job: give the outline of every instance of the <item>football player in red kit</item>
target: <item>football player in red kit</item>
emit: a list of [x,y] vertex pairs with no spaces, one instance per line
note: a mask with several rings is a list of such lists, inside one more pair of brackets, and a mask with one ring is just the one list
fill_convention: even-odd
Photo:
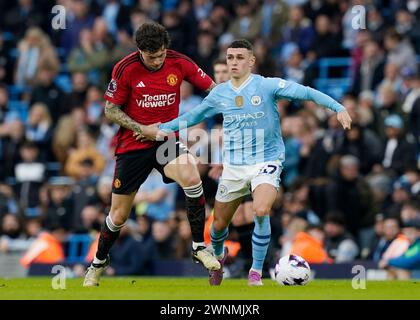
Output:
[[188,57],[168,48],[170,43],[168,32],[160,24],[152,22],[143,24],[136,32],[135,37],[138,50],[127,56],[117,63],[112,72],[112,78],[105,93],[105,116],[120,125],[116,138],[116,163],[112,189],[112,202],[110,211],[102,227],[97,252],[85,275],[84,286],[97,286],[101,274],[109,263],[109,250],[118,237],[120,229],[125,225],[132,207],[133,200],[140,186],[146,179],[154,167],[163,175],[163,180],[167,183],[176,181],[184,190],[186,197],[187,214],[192,233],[192,256],[194,261],[202,263],[208,270],[219,270],[220,264],[204,244],[205,202],[201,179],[196,166],[196,160],[175,136],[165,141],[138,141],[135,136],[145,134],[147,125],[167,122],[179,116],[180,86],[184,79],[200,90],[210,91],[215,85],[211,78],[206,74]]

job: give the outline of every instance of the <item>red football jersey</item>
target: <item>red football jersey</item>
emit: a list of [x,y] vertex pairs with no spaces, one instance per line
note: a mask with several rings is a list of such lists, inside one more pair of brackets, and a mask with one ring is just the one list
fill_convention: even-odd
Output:
[[[166,58],[164,64],[159,70],[151,71],[145,67],[141,59],[138,51],[132,53],[124,58],[115,65],[112,74],[112,78],[104,95],[104,99],[112,103],[122,106],[122,110],[131,118],[137,122],[146,125],[160,122],[162,123],[170,121],[178,117],[179,113],[180,93],[180,85],[184,79],[199,89],[206,91],[211,85],[212,79],[188,57],[175,51],[168,49]],[[144,142],[136,141],[131,130],[121,127],[116,134],[117,145],[115,153],[118,154],[134,150],[149,148],[155,144],[155,142]]]

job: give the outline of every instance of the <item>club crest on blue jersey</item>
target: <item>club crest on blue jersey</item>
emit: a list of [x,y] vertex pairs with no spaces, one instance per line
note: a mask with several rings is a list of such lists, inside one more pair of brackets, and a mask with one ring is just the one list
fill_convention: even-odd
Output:
[[261,97],[256,95],[255,95],[251,97],[251,101],[252,105],[257,106],[261,104]]

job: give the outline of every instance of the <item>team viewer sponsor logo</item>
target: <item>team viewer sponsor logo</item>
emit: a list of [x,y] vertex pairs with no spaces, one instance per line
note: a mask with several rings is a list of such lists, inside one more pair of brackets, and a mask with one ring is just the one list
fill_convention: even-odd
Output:
[[175,103],[176,97],[176,93],[171,93],[173,94],[164,94],[152,95],[144,94],[141,99],[136,99],[137,104],[139,107],[146,108],[151,108],[164,107],[169,106]]

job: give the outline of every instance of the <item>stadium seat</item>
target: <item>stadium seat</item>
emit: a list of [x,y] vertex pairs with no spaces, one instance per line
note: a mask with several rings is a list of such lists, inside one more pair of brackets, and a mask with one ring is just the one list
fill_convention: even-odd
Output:
[[[351,85],[350,69],[351,63],[351,58],[347,57],[343,57],[339,58],[322,58],[318,60],[319,74],[319,78],[315,80],[315,88],[331,96],[335,99],[339,100],[343,95],[349,89]],[[331,78],[330,73],[333,68],[338,70],[341,77],[337,78],[337,77]]]
[[88,252],[90,244],[93,240],[89,234],[72,234],[67,237],[68,245],[68,252],[66,260],[67,263],[85,263],[85,258]]
[[26,123],[28,119],[28,117],[29,111],[28,113],[29,107],[29,103],[25,101],[14,100],[10,100],[8,106],[10,112],[15,112],[18,116],[20,120],[24,123]]

